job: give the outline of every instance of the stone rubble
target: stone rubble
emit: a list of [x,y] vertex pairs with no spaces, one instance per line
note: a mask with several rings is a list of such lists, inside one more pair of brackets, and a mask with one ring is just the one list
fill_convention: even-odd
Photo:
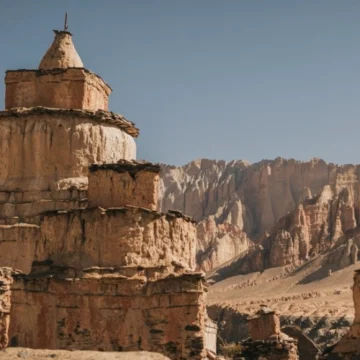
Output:
[[234,357],[234,359],[254,360],[252,359],[282,360],[298,360],[297,340],[294,339],[281,332],[280,327],[280,320],[278,314],[277,314],[265,305],[263,305],[253,316],[248,319],[250,338],[240,343],[241,352]]

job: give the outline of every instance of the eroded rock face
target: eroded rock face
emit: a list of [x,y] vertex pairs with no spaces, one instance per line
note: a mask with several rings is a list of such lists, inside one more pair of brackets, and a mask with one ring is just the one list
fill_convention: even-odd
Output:
[[230,259],[248,250],[253,244],[247,236],[248,235],[237,226],[229,223],[220,224],[216,224],[214,217],[210,216],[208,220],[204,220],[197,225],[197,264],[199,268],[204,271],[210,270],[224,263]]
[[162,210],[170,209],[177,209],[188,214],[198,221],[202,220],[211,215],[215,216],[216,222],[220,223],[225,221],[238,226],[249,234],[260,234],[268,230],[283,216],[294,208],[309,196],[315,197],[320,194],[324,186],[330,185],[332,191],[337,195],[346,187],[349,191],[349,195],[357,205],[359,198],[359,177],[360,167],[353,165],[340,166],[317,159],[306,162],[278,158],[274,160],[265,160],[251,165],[243,161],[225,162],[205,159],[192,162],[182,167],[163,166],[159,204]]
[[[185,211],[196,220],[206,220],[211,216],[217,225],[226,222],[237,226],[251,238],[264,246],[264,263],[262,267],[296,264],[309,257],[330,248],[347,232],[357,227],[360,211],[360,197],[359,166],[350,165],[340,166],[327,163],[319,159],[303,162],[278,158],[272,161],[264,161],[251,165],[241,161],[226,163],[222,161],[201,160],[192,162],[180,168],[163,166],[160,190],[160,203],[161,209],[173,208]],[[199,242],[201,253],[213,254],[222,244],[208,241],[208,248],[204,247],[203,225],[199,225]],[[223,253],[228,253],[229,257],[225,256],[221,259],[226,261],[231,259],[231,246],[224,241]],[[259,269],[259,267],[248,263],[247,267]],[[207,270],[219,263],[213,265],[208,261]],[[265,231],[270,235],[262,236]]]
[[11,291],[10,287],[12,283],[12,272],[10,268],[5,268],[3,266],[0,270],[0,349],[6,348],[9,342],[9,338],[8,333],[10,320],[11,298]]
[[[269,257],[267,266],[272,267],[281,266],[291,264],[297,265],[303,261],[335,246],[340,238],[350,230],[354,230],[357,226],[357,222],[355,218],[355,209],[356,205],[350,195],[348,188],[344,188],[338,195],[332,191],[330,186],[325,186],[317,197],[305,201],[301,204],[292,212],[281,219],[279,221],[272,230],[270,235],[263,243],[265,248],[269,247]],[[357,262],[357,253],[358,249],[356,243],[350,243],[348,251],[351,264]]]

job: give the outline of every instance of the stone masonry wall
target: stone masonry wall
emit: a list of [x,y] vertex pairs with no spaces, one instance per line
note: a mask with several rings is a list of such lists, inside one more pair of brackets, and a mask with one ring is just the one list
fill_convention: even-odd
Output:
[[0,270],[0,349],[7,347],[9,340],[8,336],[8,332],[10,320],[11,298],[11,293],[10,286],[12,282],[12,278],[11,269],[2,267]]
[[147,208],[153,210],[157,209],[159,178],[160,166],[156,166],[151,164],[144,164],[138,163],[133,165],[127,161],[120,164],[114,164],[96,165],[90,166],[89,176],[88,195],[89,206],[99,206],[104,208],[115,207],[121,207],[129,205]]
[[25,70],[7,71],[5,79],[6,88],[5,101],[5,108],[8,109],[18,107],[30,107],[39,106],[68,109],[83,109],[92,111],[101,110],[108,111],[108,100],[111,90],[109,86],[98,76],[91,72],[83,68],[67,68],[65,69],[39,70]]
[[296,340],[269,341],[255,341],[249,340],[241,343],[241,349],[242,347],[240,358],[246,360],[262,359],[271,360],[298,360],[297,348],[297,344]]
[[203,277],[198,273],[174,275],[153,281],[141,274],[129,278],[115,273],[103,274],[96,271],[81,278],[60,279],[55,276],[45,277],[18,277],[13,287],[13,294],[10,330],[11,344],[23,347],[57,349],[69,349],[119,351],[145,350],[163,353],[173,359],[205,359],[203,338],[205,306],[204,301]]

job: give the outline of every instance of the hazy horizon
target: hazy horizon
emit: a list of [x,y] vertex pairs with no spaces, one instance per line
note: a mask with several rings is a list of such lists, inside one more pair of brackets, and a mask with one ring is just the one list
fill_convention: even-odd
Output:
[[[173,165],[184,165],[195,159],[205,158],[229,161],[242,159],[252,163],[279,157],[307,161],[315,157],[337,164],[360,163],[358,134],[360,130],[359,84],[360,80],[360,23],[358,19],[360,2],[353,0],[288,1],[284,0],[261,1],[215,0],[106,0],[102,3],[82,0],[76,1],[64,0],[60,2],[16,0],[0,0],[0,41],[3,50],[0,57],[0,71],[23,68],[36,68],[53,39],[52,29],[62,29],[66,10],[75,46],[85,66],[102,77],[114,89],[110,99],[110,110],[123,114],[140,128],[140,137],[136,140],[138,147],[138,158]],[[4,96],[4,85],[1,81],[0,92]]]

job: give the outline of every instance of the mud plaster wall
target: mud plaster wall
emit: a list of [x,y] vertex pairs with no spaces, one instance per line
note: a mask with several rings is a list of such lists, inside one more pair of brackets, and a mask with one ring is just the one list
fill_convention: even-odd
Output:
[[54,212],[33,218],[37,224],[22,223],[6,224],[0,224],[0,264],[20,270],[26,274],[30,272],[32,261],[38,261],[53,260],[56,265],[68,266],[78,269],[94,266],[118,266],[131,265],[154,266],[167,265],[175,261],[181,264],[185,267],[193,269],[195,265],[196,237],[194,223],[186,219],[139,209],[114,209],[103,211],[98,208],[65,212]]
[[126,266],[131,265],[154,266],[166,265],[174,261],[182,262],[188,268],[195,268],[196,234],[195,224],[189,220],[160,213],[148,211],[136,208],[129,208],[101,210],[97,208],[61,213],[56,212],[45,216],[41,225],[41,240],[37,247],[37,260],[46,260],[50,258],[58,265],[70,266],[79,269],[94,266]]
[[250,337],[254,340],[264,340],[268,339],[272,335],[280,333],[280,320],[278,316],[274,313],[270,313],[268,314],[263,314],[256,318],[249,320],[249,329]]
[[14,217],[18,217],[21,222],[32,222],[39,221],[33,217],[35,217],[43,212],[55,210],[67,210],[83,208],[87,207],[87,191],[74,188],[64,190],[42,191],[0,191],[0,224],[2,219],[8,219]]
[[108,110],[108,98],[111,90],[102,80],[94,74],[82,68],[69,68],[67,69],[57,69],[50,71],[43,70],[11,71],[7,72],[5,80],[6,87],[5,100],[5,105],[6,109],[17,107],[30,107],[39,106],[68,109],[83,109],[95,111],[99,109],[104,110]]
[[129,205],[148,208],[152,210],[157,210],[157,205],[159,181],[159,174],[153,172],[143,171],[139,171],[132,175],[128,172],[121,172],[105,170],[98,170],[93,172],[89,172],[88,196],[89,206],[98,206],[106,208],[111,207],[121,207]]
[[146,278],[133,279],[96,277],[79,279],[59,280],[54,278],[16,279],[13,288],[10,335],[12,345],[35,348],[95,350],[116,351],[145,350],[164,353],[173,359],[203,359],[204,348],[203,339],[205,306],[204,301],[203,280],[198,276],[189,275],[175,278],[173,277],[146,283]]
[[1,266],[11,267],[11,268],[20,270],[26,273],[30,272],[31,265],[34,259],[37,245],[40,239],[40,231],[39,226],[30,224],[16,224],[14,225],[0,225],[0,245],[1,249],[0,254],[0,262]]
[[44,191],[66,189],[73,187],[87,186],[88,166],[93,163],[114,162],[120,159],[136,159],[136,147],[133,137],[117,127],[98,123],[91,118],[82,117],[69,113],[35,113],[26,116],[10,117],[0,116],[0,150],[3,155],[0,165],[0,191],[13,191],[21,189],[21,191]]

